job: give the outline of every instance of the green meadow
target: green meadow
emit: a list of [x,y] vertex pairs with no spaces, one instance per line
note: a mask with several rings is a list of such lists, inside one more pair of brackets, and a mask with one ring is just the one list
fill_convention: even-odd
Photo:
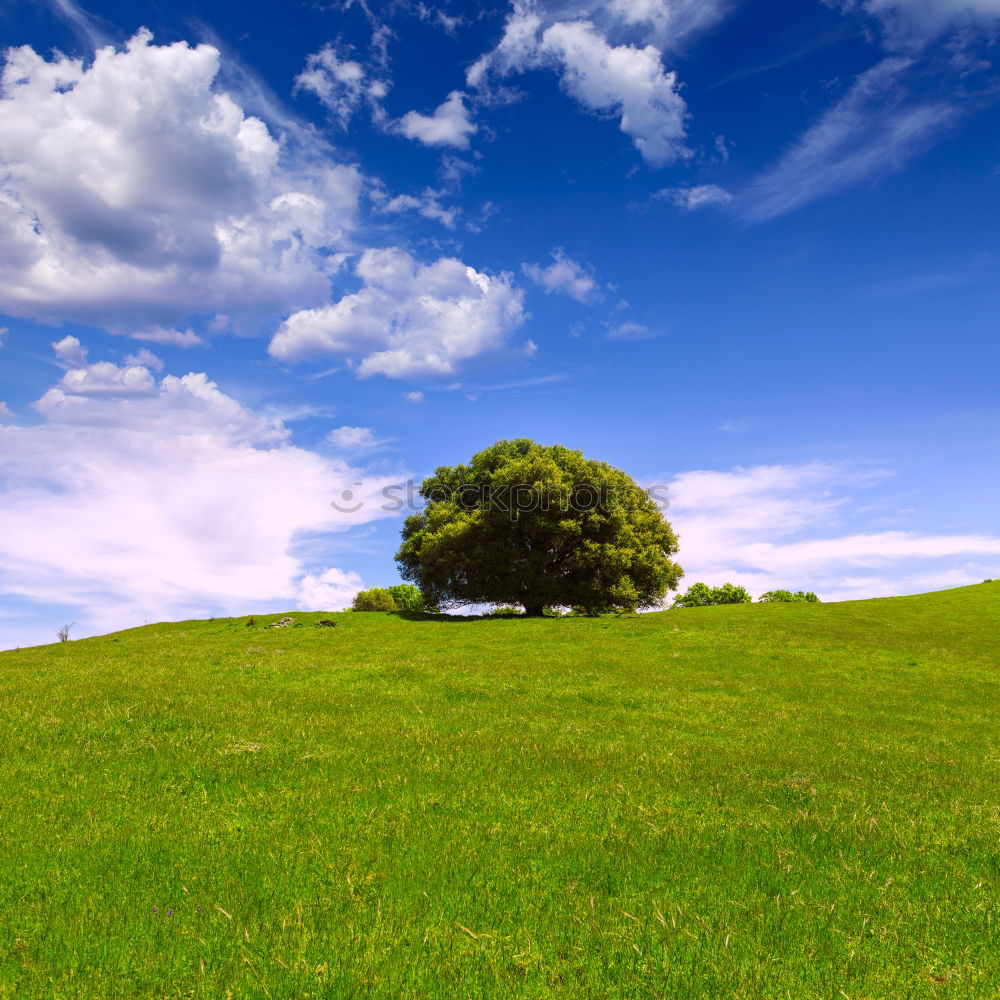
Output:
[[517,620],[451,619],[371,613],[295,614],[295,628],[262,629],[280,617],[182,622],[0,654],[0,997],[37,998],[713,998],[962,998],[1000,995],[1000,583],[927,595],[826,605],[785,604],[712,607],[624,617]]

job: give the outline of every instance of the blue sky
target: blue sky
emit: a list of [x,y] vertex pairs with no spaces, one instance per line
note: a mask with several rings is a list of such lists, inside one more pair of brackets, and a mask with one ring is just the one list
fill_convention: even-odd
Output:
[[[997,305],[1000,298],[998,0],[632,1],[479,5],[412,3],[116,3],[8,0],[0,9],[5,51],[0,116],[0,647],[48,641],[66,620],[78,636],[158,619],[343,606],[359,586],[392,584],[401,513],[386,509],[380,492],[513,435],[576,447],[668,490],[686,581],[813,589],[829,600],[918,592],[1000,576]],[[351,490],[350,513],[330,505]]]

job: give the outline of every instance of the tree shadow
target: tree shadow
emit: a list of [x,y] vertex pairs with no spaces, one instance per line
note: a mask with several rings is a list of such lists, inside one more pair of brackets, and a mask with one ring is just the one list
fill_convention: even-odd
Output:
[[453,615],[445,613],[432,613],[396,610],[387,613],[407,621],[415,622],[454,623],[465,623],[486,620],[488,616],[478,615]]

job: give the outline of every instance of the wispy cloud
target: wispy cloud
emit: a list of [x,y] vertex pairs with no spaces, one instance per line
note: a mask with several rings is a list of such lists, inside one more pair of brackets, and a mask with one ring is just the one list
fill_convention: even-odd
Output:
[[93,50],[110,43],[112,39],[97,19],[73,0],[43,0],[49,8],[68,24],[80,40],[84,42]]
[[744,217],[751,221],[762,221],[782,215],[856,184],[873,181],[900,168],[945,133],[961,114],[948,100],[918,101],[912,100],[902,79],[913,62],[899,57],[889,57],[856,78],[847,94],[802,135],[777,163],[752,184],[744,196]]
[[812,589],[825,600],[864,598],[971,584],[996,574],[1000,561],[1000,536],[983,534],[927,534],[915,531],[859,531],[855,526],[865,506],[858,496],[890,475],[884,470],[867,471],[819,462],[797,466],[762,466],[721,471],[694,471],[677,476],[671,483],[669,517],[681,540],[680,560],[686,571],[686,584],[701,580],[717,585],[728,580],[748,587],[755,595],[774,588]]
[[343,451],[359,451],[375,449],[391,442],[390,438],[379,438],[371,428],[351,426],[343,426],[330,431],[326,437],[327,442],[337,449]]
[[714,184],[706,184],[691,186],[680,186],[662,189],[653,194],[651,200],[658,201],[668,201],[684,211],[692,211],[713,206],[720,206],[728,204],[733,201],[733,197],[728,191]]
[[957,26],[983,25],[991,26],[1000,21],[1000,0],[859,0],[841,0],[841,5],[849,10],[860,7],[881,20],[885,30],[887,43],[893,47],[903,49],[919,48],[946,31]]
[[874,298],[895,298],[965,287],[987,281],[995,282],[1000,275],[1000,263],[988,257],[956,267],[907,275],[871,284],[867,289],[867,294]]

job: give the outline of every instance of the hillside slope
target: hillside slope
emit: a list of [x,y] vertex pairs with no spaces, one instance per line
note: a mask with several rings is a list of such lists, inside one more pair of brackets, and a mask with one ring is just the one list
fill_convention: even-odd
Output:
[[591,620],[410,620],[392,615],[338,614],[336,629],[312,626],[322,615],[297,614],[294,628],[247,627],[244,619],[176,623],[0,655],[0,997],[593,997],[899,998],[995,997],[1000,975],[1000,583],[934,594],[845,604],[733,606]]

